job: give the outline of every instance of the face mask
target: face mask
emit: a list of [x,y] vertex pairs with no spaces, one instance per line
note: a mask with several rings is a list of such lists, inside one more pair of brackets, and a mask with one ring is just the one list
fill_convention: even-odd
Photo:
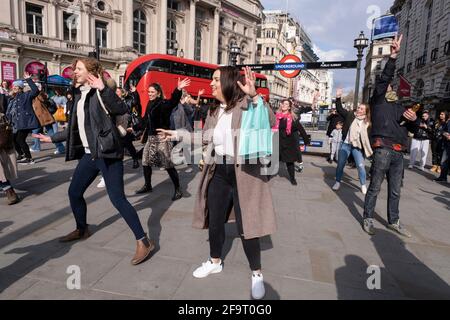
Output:
[[387,101],[390,102],[396,102],[398,99],[397,93],[394,91],[389,91],[391,92],[387,92],[385,96]]

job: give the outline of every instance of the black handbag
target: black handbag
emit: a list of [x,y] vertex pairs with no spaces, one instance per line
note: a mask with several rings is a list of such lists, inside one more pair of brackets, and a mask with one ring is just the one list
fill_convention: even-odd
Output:
[[13,148],[13,131],[12,126],[4,114],[0,114],[0,150],[9,150]]

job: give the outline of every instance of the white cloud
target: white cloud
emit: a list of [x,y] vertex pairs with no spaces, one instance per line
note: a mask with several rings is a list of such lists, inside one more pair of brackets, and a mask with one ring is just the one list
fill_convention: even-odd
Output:
[[322,25],[314,25],[306,27],[308,33],[312,35],[317,35],[322,34],[326,32],[326,28]]
[[314,52],[318,55],[321,61],[335,61],[344,60],[347,54],[348,53],[344,50],[339,49],[335,49],[327,51],[321,49],[316,45],[314,43],[313,48]]

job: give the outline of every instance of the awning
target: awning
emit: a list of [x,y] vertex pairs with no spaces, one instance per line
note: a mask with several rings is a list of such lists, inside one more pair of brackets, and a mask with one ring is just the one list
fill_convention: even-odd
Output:
[[59,86],[69,86],[73,83],[71,81],[59,75],[50,75],[52,76],[48,76],[47,81],[48,85]]

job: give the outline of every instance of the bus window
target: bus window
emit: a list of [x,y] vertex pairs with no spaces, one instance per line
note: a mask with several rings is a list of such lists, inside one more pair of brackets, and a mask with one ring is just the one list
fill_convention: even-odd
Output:
[[197,77],[205,79],[212,79],[212,74],[213,76],[214,70],[212,69],[198,66],[194,66],[194,76]]
[[260,87],[263,88],[267,88],[267,80],[265,79],[261,79],[260,83]]
[[157,69],[157,71],[164,72],[170,72],[170,61],[164,60],[153,60],[151,64],[152,67]]
[[125,85],[125,89],[129,90],[129,86],[130,84],[134,85],[138,85],[137,84],[145,74],[151,67],[153,61],[148,61],[138,66],[130,75],[127,80],[127,82]]
[[193,67],[194,66],[183,63],[177,62],[174,62],[173,60],[172,65],[171,73],[176,74],[187,76],[193,76]]

